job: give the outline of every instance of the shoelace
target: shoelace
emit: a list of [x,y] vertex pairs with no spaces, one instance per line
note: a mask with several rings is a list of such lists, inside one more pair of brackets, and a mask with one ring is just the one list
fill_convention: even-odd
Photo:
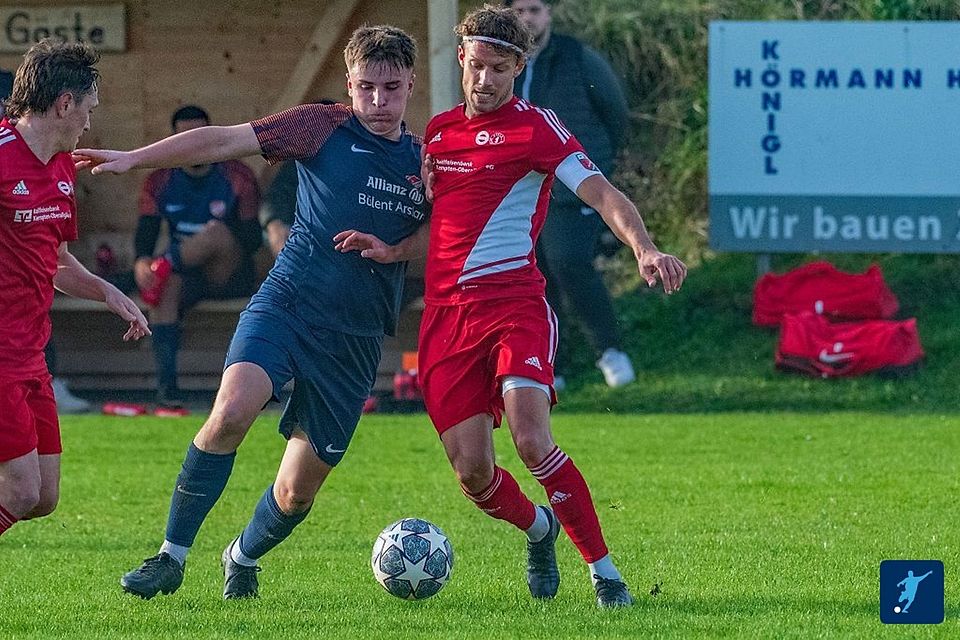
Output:
[[162,557],[162,553],[157,555],[143,560],[143,565],[139,570],[138,568],[138,573],[146,573],[151,570],[161,565],[165,562]]
[[626,584],[619,580],[603,578],[598,575],[593,576],[597,581],[596,590],[598,594],[604,596],[609,595],[611,591],[617,592],[626,590]]

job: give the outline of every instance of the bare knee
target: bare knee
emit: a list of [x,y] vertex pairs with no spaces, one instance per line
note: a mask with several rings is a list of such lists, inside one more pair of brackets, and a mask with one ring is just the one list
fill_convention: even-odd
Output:
[[214,407],[213,411],[198,434],[195,442],[200,449],[212,453],[232,453],[238,447],[257,414],[252,415],[238,402],[228,401]]
[[527,468],[533,468],[540,464],[550,451],[550,447],[547,447],[540,439],[534,438],[518,438],[515,444],[519,456]]
[[460,485],[470,493],[475,494],[480,492],[487,488],[493,480],[494,472],[493,462],[484,459],[465,456],[453,461],[453,467]]
[[274,485],[274,496],[281,511],[288,515],[292,515],[306,512],[310,509],[314,501],[317,491],[312,488],[293,483],[279,482]]
[[555,446],[550,433],[535,429],[517,429],[513,437],[515,446],[519,456],[527,468],[533,468],[539,465]]

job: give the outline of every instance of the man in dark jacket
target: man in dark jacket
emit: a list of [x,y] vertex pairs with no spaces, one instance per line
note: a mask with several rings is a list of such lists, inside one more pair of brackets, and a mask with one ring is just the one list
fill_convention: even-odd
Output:
[[[551,32],[551,4],[545,0],[506,0],[505,5],[516,10],[534,37],[534,49],[528,56],[525,68],[515,82],[515,94],[535,104],[553,110],[583,145],[591,158],[605,174],[610,175],[627,126],[628,109],[622,87],[608,62],[595,50],[571,37]],[[593,267],[594,249],[603,224],[596,212],[584,204],[559,182],[554,188],[550,210],[538,246],[538,262],[547,279],[547,294],[552,306],[559,312],[562,308],[560,297],[567,303],[566,308],[579,319],[599,357],[597,364],[609,386],[618,387],[633,381],[635,376],[630,359],[622,349],[619,331],[609,295],[600,276]],[[564,363],[561,352],[557,362],[558,380],[562,379]]]

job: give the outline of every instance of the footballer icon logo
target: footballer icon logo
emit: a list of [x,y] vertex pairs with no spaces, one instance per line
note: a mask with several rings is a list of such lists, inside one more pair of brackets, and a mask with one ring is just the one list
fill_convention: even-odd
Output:
[[583,153],[576,153],[576,157],[579,161],[583,167],[589,171],[598,171],[598,169],[594,163]]
[[941,560],[883,560],[880,565],[880,621],[886,624],[941,624],[944,619],[944,566]]
[[57,184],[58,189],[65,195],[70,196],[74,194],[74,188],[73,183],[66,181],[59,181]]

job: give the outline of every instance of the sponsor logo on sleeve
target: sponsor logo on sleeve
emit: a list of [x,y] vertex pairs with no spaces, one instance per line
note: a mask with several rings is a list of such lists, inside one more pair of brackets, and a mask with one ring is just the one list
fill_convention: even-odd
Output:
[[589,158],[586,154],[579,152],[576,155],[576,157],[584,168],[589,171],[600,171],[597,167]]

